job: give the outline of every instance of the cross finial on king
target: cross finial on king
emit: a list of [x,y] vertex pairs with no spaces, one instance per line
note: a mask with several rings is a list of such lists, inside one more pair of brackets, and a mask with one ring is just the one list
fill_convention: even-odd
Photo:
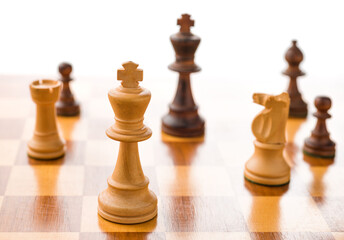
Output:
[[143,79],[143,70],[141,69],[137,69],[137,68],[139,65],[131,61],[129,61],[122,64],[123,68],[117,70],[117,80],[123,81],[121,83],[121,84],[123,87],[128,88],[135,88],[139,86],[139,81],[142,81]]
[[191,15],[187,14],[182,14],[182,18],[178,19],[177,21],[177,25],[180,25],[180,32],[183,33],[190,33],[190,27],[193,26],[194,26],[194,20],[191,20]]

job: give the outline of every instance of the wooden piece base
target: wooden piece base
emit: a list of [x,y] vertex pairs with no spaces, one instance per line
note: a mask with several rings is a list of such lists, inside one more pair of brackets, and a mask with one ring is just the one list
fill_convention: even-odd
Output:
[[[138,199],[136,198],[132,199],[128,199],[123,195],[123,199],[114,198],[114,195],[105,191],[100,194],[98,200],[98,214],[105,219],[112,222],[124,224],[136,224],[145,222],[150,220],[154,218],[157,214],[157,199],[154,193],[148,190],[149,194],[145,197],[154,200],[147,203],[144,199]],[[136,207],[134,208],[130,205],[135,205]]]
[[333,159],[335,156],[335,146],[334,144],[332,145],[320,147],[312,147],[312,145],[308,144],[307,139],[306,140],[303,148],[303,152],[308,155],[313,157],[320,158],[324,158]]
[[189,118],[170,113],[162,118],[162,131],[167,134],[172,136],[188,138],[200,137],[204,135],[205,127],[205,123],[203,119],[196,113],[196,116],[192,118]]
[[28,145],[27,152],[28,156],[35,159],[40,160],[52,160],[57,159],[64,156],[66,149],[65,145],[64,147],[63,145],[61,149],[55,151],[47,152],[38,151],[34,149],[29,146]]
[[80,107],[78,102],[73,102],[70,104],[66,104],[60,101],[56,104],[57,115],[60,116],[76,116],[80,114]]
[[204,142],[204,140],[205,136],[203,135],[199,137],[195,137],[185,138],[178,137],[167,134],[162,131],[161,134],[161,140],[164,142],[174,142],[187,143]]
[[266,144],[256,141],[254,143],[255,147],[255,151],[252,157],[246,162],[244,174],[245,178],[252,182],[263,185],[274,186],[278,186],[286,184],[290,181],[290,168],[287,163],[283,155],[284,144]]
[[289,117],[294,118],[306,118],[308,114],[307,105],[306,103],[301,100],[303,102],[296,103],[298,104],[293,104],[292,98],[291,101],[289,111]]

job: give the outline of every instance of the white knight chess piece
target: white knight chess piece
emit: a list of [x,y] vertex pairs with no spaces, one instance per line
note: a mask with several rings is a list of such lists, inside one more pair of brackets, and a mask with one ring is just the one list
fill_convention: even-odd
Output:
[[257,140],[254,141],[255,151],[252,157],[246,162],[244,175],[246,179],[252,182],[264,185],[276,186],[286,184],[290,181],[290,169],[283,155],[284,146],[286,141],[285,134],[290,101],[288,93],[283,93],[276,96],[257,93],[252,96],[255,103],[265,106],[265,109],[260,112],[255,118],[252,123],[252,131]]

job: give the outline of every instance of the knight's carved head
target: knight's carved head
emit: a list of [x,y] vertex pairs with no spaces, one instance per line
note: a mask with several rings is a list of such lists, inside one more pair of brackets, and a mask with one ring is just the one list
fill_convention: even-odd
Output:
[[265,143],[274,144],[285,143],[285,133],[287,118],[288,118],[289,108],[290,101],[288,93],[284,92],[279,95],[272,95],[260,93],[255,93],[253,96],[253,101],[265,107],[266,108],[257,115],[252,124],[252,130],[258,141]]
[[254,93],[253,96],[253,100],[254,102],[263,106],[264,106],[269,109],[272,108],[277,105],[281,107],[286,107],[287,104],[289,104],[289,97],[288,93],[284,92],[281,94],[276,96],[262,93]]

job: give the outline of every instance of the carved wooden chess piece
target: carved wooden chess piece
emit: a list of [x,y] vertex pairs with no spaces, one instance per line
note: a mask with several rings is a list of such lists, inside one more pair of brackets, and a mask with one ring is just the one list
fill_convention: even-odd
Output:
[[332,116],[327,112],[331,107],[331,99],[324,96],[320,96],[316,98],[314,103],[318,111],[312,115],[317,118],[317,123],[315,128],[312,132],[310,137],[306,139],[304,143],[303,152],[308,155],[315,157],[324,158],[334,158],[335,154],[335,143],[330,139],[330,135],[327,129],[326,124],[326,120]]
[[60,98],[56,105],[57,111],[57,115],[62,116],[74,116],[79,115],[80,111],[80,107],[78,102],[76,101],[75,100],[73,95],[71,91],[69,82],[73,80],[70,76],[70,75],[72,71],[72,65],[68,63],[61,63],[59,66],[59,71],[61,75],[60,81],[62,82],[62,89],[61,93]]
[[120,146],[115,169],[111,177],[108,178],[108,188],[99,194],[98,203],[98,212],[101,216],[109,221],[126,224],[131,224],[144,222],[154,218],[157,214],[157,198],[155,194],[148,189],[149,180],[143,173],[140,161],[137,142],[145,140],[151,137],[152,133],[150,129],[143,124],[143,116],[150,101],[151,97],[150,91],[140,86],[138,82],[143,80],[143,70],[137,69],[138,65],[132,62],[128,62],[123,64],[124,69],[119,69],[117,73],[117,79],[122,81],[121,86],[109,91],[108,96],[115,115],[115,124],[108,128],[106,132],[107,136],[114,140],[120,141]]
[[302,96],[298,89],[297,82],[297,77],[305,75],[305,73],[300,70],[299,65],[303,59],[303,55],[301,51],[297,46],[297,41],[293,39],[292,46],[286,51],[285,58],[289,65],[287,69],[282,74],[289,76],[290,80],[289,85],[287,91],[290,98],[290,102],[289,117],[304,118],[307,116],[307,104],[303,101]]
[[38,80],[30,83],[30,90],[33,101],[37,104],[36,113],[36,121],[34,133],[32,139],[28,142],[27,147],[27,152],[30,157],[38,159],[55,159],[64,155],[65,151],[65,141],[60,135],[58,131],[56,119],[56,115],[55,104],[59,97],[61,88],[61,84],[59,81],[49,80]]
[[286,141],[285,134],[290,100],[287,92],[276,96],[265,94],[256,94],[253,95],[253,99],[255,103],[265,106],[265,109],[259,114],[255,118],[252,123],[252,131],[256,138],[254,142],[255,147],[255,151],[251,158],[246,162],[244,175],[246,179],[254,183],[263,185],[276,186],[283,185],[289,183],[290,177],[290,168],[287,163],[283,154]]
[[180,25],[180,32],[173,35],[170,38],[176,53],[176,61],[167,67],[171,70],[179,73],[179,80],[176,94],[174,100],[169,106],[169,113],[162,118],[162,131],[170,135],[180,137],[198,137],[204,135],[204,127],[205,123],[198,113],[198,107],[195,103],[192,94],[190,79],[190,74],[202,70],[199,66],[194,63],[194,56],[201,39],[190,32],[190,27],[194,25],[194,21],[190,19],[190,15],[186,14],[183,14],[181,19],[178,19],[177,24]]

